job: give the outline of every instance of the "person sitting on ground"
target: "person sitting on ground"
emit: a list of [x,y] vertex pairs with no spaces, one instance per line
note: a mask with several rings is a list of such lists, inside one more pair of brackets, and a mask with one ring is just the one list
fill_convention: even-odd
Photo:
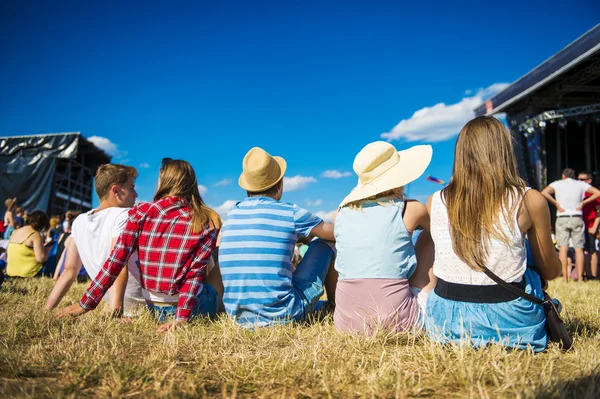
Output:
[[[64,271],[66,260],[66,256],[67,252],[66,250],[72,241],[71,233],[72,231],[71,223],[70,223],[64,227],[66,227],[66,231],[61,234],[58,240],[57,247],[57,254],[58,262],[53,278],[55,282]],[[86,280],[89,277],[86,270],[83,264],[77,276],[77,281],[81,282]],[[73,221],[77,218],[78,214],[75,213],[71,221]],[[131,282],[138,281],[139,283],[139,278]],[[133,269],[134,274],[136,269]],[[135,259],[135,256],[132,257]],[[141,289],[141,286],[138,288]],[[124,301],[127,302],[127,299]],[[98,269],[101,267],[100,265]],[[128,280],[129,283],[129,277]]]
[[65,212],[65,215],[64,219],[61,224],[63,232],[70,230],[71,227],[74,220],[78,215],[80,213],[73,211],[70,210]]
[[26,224],[24,216],[25,216],[25,212],[23,208],[21,207],[17,207],[14,212],[15,226],[17,229],[24,226]]
[[48,257],[50,246],[44,246],[44,239],[42,235],[45,230],[49,228],[49,218],[43,211],[33,211],[29,217],[29,224],[16,230],[11,236],[7,251],[7,275],[11,277],[20,277],[27,278],[36,277],[41,270]]
[[12,234],[16,229],[16,224],[14,212],[15,212],[17,198],[11,198],[5,200],[4,204],[7,209],[6,210],[4,216],[4,229],[5,227],[3,238],[8,240]]
[[[556,229],[556,236],[559,247],[559,256],[562,266],[563,280],[568,283],[567,256],[569,240],[573,239],[573,246],[575,250],[575,258],[579,283],[583,282],[583,276],[585,261],[584,251],[585,235],[585,223],[582,217],[582,210],[586,205],[595,203],[600,196],[600,191],[584,181],[579,181],[574,179],[575,173],[574,169],[567,168],[562,171],[562,179],[554,182],[543,189],[542,193],[549,203],[553,204],[557,208]],[[586,192],[591,196],[585,197]],[[556,198],[551,197],[553,193]]]
[[[475,346],[485,346],[491,342],[514,348],[542,351],[547,346],[546,319],[543,307],[520,297],[497,284],[483,272],[485,267],[503,280],[540,299],[544,298],[542,279],[551,280],[560,275],[561,265],[552,243],[549,210],[546,200],[538,191],[528,188],[518,174],[511,132],[495,117],[485,116],[473,119],[464,126],[458,136],[455,149],[453,175],[447,187],[431,195],[427,204],[431,219],[431,234],[435,247],[435,262],[433,268],[437,281],[434,291],[428,296],[425,324],[429,336],[435,341],[459,343],[466,340]],[[528,239],[533,259],[539,273],[527,267],[527,252],[524,237]]]
[[[128,212],[135,203],[137,195],[135,188],[135,180],[137,176],[137,170],[130,166],[106,164],[98,168],[94,181],[96,193],[100,202],[99,207],[88,212],[77,218],[72,226],[72,233],[69,237],[72,245],[68,245],[62,254],[64,269],[57,281],[46,303],[46,309],[52,309],[56,307],[78,277],[84,264],[92,277],[96,277],[109,256],[118,238],[123,231],[127,222]],[[140,283],[139,271],[135,262],[138,255],[134,255],[123,270],[112,289],[104,297],[114,315],[118,315],[122,313],[128,316],[135,316],[145,304]],[[61,262],[57,268],[61,269]]]
[[199,193],[195,172],[190,164],[181,160],[172,160],[161,167],[157,190],[152,203],[143,203],[131,208],[125,228],[110,256],[80,301],[59,313],[59,317],[70,315],[80,315],[95,308],[125,266],[132,252],[138,251],[141,282],[145,299],[150,310],[162,321],[174,315],[175,319],[160,326],[159,331],[166,331],[186,323],[196,315],[215,315],[219,306],[219,297],[222,286],[217,266],[205,277],[221,222],[217,213],[205,205]]
[[[337,329],[341,331],[371,334],[379,330],[398,332],[412,329],[424,316],[427,295],[435,286],[435,279],[432,273],[432,261],[433,245],[429,232],[429,216],[425,205],[404,197],[404,186],[421,176],[431,161],[432,146],[423,145],[397,152],[393,145],[381,141],[367,144],[354,159],[354,168],[360,182],[341,203],[334,223],[337,253],[335,267],[339,275],[337,284],[334,323]],[[419,253],[415,254],[412,233],[421,227],[425,231],[419,235],[418,244]]]
[[[229,316],[243,327],[250,328],[287,323],[293,320],[304,320],[313,312],[324,289],[324,283],[334,257],[333,243],[322,240],[334,240],[332,224],[324,222],[318,217],[294,204],[281,201],[283,190],[283,178],[287,165],[283,158],[271,156],[261,148],[254,147],[243,158],[243,171],[238,182],[241,188],[247,191],[248,197],[234,205],[228,212],[222,229],[219,251],[219,260],[225,288],[224,301],[225,309]],[[291,259],[297,237],[312,235],[323,239],[312,241],[308,250],[293,273]],[[333,298],[335,287],[330,285],[328,289],[328,297]]]
[[60,233],[60,227],[59,225],[60,219],[55,216],[49,218],[49,229],[46,230],[45,235],[45,240],[44,244],[51,247],[50,248],[47,261],[44,264],[42,270],[42,276],[52,277],[54,275],[57,264],[58,257],[57,254],[57,248],[58,240]]

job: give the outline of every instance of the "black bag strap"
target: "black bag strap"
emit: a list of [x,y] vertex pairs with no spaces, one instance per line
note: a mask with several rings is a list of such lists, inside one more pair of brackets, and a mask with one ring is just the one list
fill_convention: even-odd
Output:
[[516,295],[522,298],[539,305],[543,305],[547,302],[529,294],[522,290],[514,286],[509,284],[499,277],[486,267],[482,266],[483,270],[482,271],[491,279],[499,285]]

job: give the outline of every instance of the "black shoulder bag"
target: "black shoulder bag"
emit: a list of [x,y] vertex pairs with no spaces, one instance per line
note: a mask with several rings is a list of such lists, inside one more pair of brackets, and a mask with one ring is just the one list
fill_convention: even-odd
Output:
[[505,289],[524,299],[539,305],[542,305],[544,309],[546,318],[546,323],[545,327],[550,341],[554,342],[558,342],[560,347],[565,351],[571,348],[572,344],[571,336],[567,330],[551,297],[544,291],[544,301],[538,298],[529,294],[524,291],[509,284],[485,267],[483,267],[483,271],[487,276]]

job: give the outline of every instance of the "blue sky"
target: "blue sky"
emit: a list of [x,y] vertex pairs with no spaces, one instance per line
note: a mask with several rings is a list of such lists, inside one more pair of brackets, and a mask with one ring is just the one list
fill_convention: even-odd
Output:
[[[388,139],[399,149],[422,143],[434,144],[433,160],[426,173],[447,181],[451,173],[455,136],[480,101],[531,70],[599,22],[600,6],[596,1],[575,0],[570,3],[547,1],[485,3],[479,2],[419,2],[405,6],[399,1],[291,2],[177,2],[43,1],[3,1],[0,7],[0,43],[2,54],[0,81],[0,136],[78,131],[113,155],[113,162],[131,164],[139,169],[138,190],[141,201],[153,198],[161,157],[185,159],[194,166],[207,203],[221,210],[245,194],[237,185],[243,155],[255,145],[288,160],[285,199],[324,215],[332,211],[357,182],[351,166],[356,153],[369,142]],[[409,187],[409,195],[421,200],[441,186],[425,181],[425,175]]]

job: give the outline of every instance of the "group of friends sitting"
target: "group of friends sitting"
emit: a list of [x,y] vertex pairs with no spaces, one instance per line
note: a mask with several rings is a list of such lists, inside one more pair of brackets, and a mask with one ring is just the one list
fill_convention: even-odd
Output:
[[[359,184],[341,201],[331,224],[293,203],[283,201],[286,161],[255,146],[244,156],[238,185],[247,192],[247,197],[234,205],[223,219],[202,201],[193,167],[183,159],[163,161],[153,202],[136,204],[134,167],[110,164],[99,167],[94,184],[101,203],[98,208],[79,216],[72,225],[71,244],[66,247],[65,266],[45,306],[49,309],[56,308],[77,277],[83,264],[93,280],[80,301],[58,311],[58,317],[79,316],[96,308],[104,298],[115,315],[135,316],[145,307],[162,323],[158,331],[171,330],[200,315],[212,316],[223,310],[240,326],[251,329],[310,319],[325,291],[337,330],[369,335],[381,331],[415,333],[424,329],[432,340],[447,343],[468,340],[476,347],[496,343],[516,348],[544,351],[548,340],[543,307],[522,298],[498,285],[484,272],[485,267],[510,284],[542,299],[545,282],[559,276],[562,268],[551,239],[548,201],[537,190],[529,189],[518,174],[510,131],[494,117],[477,117],[466,124],[457,138],[452,179],[446,187],[430,196],[426,205],[404,197],[404,187],[422,175],[432,159],[432,146],[420,145],[399,151],[388,142],[370,142],[356,155],[353,166]],[[291,263],[297,241],[304,240],[309,246],[296,266]],[[529,242],[533,267],[528,267],[526,238]],[[415,243],[413,234],[420,231]]]

